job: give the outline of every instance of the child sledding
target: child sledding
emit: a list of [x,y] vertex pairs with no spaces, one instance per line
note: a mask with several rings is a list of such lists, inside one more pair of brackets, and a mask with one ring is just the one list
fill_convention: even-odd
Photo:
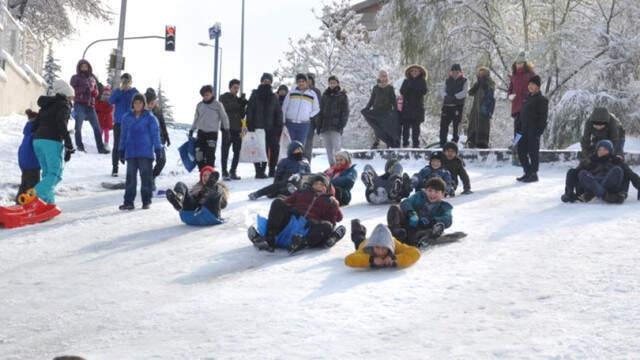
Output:
[[419,250],[412,246],[402,243],[393,237],[388,227],[382,224],[377,225],[369,237],[366,237],[366,229],[357,218],[351,221],[351,238],[357,251],[345,257],[345,265],[356,268],[405,268],[410,266],[417,262],[421,255]]
[[335,159],[335,164],[323,173],[330,179],[330,182],[334,189],[336,198],[341,206],[345,206],[349,204],[351,200],[351,191],[357,178],[357,171],[355,170],[355,166],[352,162],[350,154],[345,151],[336,152]]
[[224,223],[220,212],[228,205],[229,191],[225,184],[219,181],[220,175],[212,166],[204,166],[200,171],[200,181],[189,189],[184,183],[178,182],[173,189],[167,190],[166,195],[167,199],[179,213],[182,221],[187,225],[200,226],[209,226],[218,225]]
[[467,234],[462,233],[455,233],[443,237],[444,230],[452,226],[452,205],[444,201],[446,188],[444,181],[438,177],[427,181],[426,186],[398,205],[392,205],[387,214],[388,225],[394,237],[401,242],[418,247],[441,244],[456,241]]
[[[597,143],[595,153],[588,159],[582,160],[577,168],[567,171],[565,192],[560,199],[566,203],[572,203],[578,201],[585,202],[589,202],[597,197],[607,203],[622,204],[627,197],[630,182],[636,189],[640,189],[640,178],[624,161],[621,156],[615,156],[615,151],[613,142],[609,140],[602,140]],[[640,201],[640,192],[637,197]]]
[[275,198],[279,196],[286,196],[292,194],[298,187],[301,180],[302,176],[310,173],[310,166],[308,162],[304,157],[304,145],[298,141],[294,141],[289,145],[287,158],[280,160],[277,165],[273,184],[267,186],[248,195],[250,200],[256,200],[264,196],[271,198]]
[[276,247],[286,249],[291,254],[306,248],[312,248],[331,247],[345,235],[346,230],[344,226],[335,226],[338,222],[342,221],[343,216],[338,203],[332,194],[329,180],[322,174],[317,174],[309,177],[308,181],[300,189],[284,199],[278,198],[272,202],[267,220],[260,217],[256,227],[250,227],[247,235],[257,249],[273,252]]
[[445,196],[455,196],[455,189],[457,185],[449,171],[443,167],[444,155],[441,151],[436,151],[432,153],[431,152],[429,164],[411,178],[411,185],[418,193],[428,181],[434,178],[439,178],[443,180],[445,184]]
[[403,168],[397,159],[391,159],[386,162],[384,174],[378,175],[373,167],[367,164],[364,168],[361,177],[366,189],[365,195],[368,202],[372,204],[377,205],[393,203],[397,203],[411,194],[412,189],[411,184],[411,180],[407,174],[403,172]]

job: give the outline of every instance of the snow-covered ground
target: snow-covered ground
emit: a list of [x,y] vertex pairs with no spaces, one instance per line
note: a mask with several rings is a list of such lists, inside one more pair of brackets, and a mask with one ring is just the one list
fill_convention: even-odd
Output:
[[[257,252],[246,238],[246,229],[258,213],[267,213],[269,201],[247,202],[247,194],[270,181],[249,180],[253,166],[241,164],[240,174],[248,180],[230,183],[233,198],[224,215],[228,222],[215,228],[193,228],[182,225],[171,205],[157,198],[150,211],[119,212],[123,192],[101,190],[99,182],[110,181],[110,157],[91,154],[76,154],[66,168],[59,199],[63,214],[49,223],[0,232],[0,359],[45,359],[62,354],[81,354],[89,359],[198,358],[231,359],[483,359],[487,358],[534,359],[631,359],[640,356],[640,247],[640,206],[634,189],[625,205],[615,206],[595,202],[585,205],[560,203],[566,165],[542,166],[540,183],[525,185],[514,182],[518,168],[470,166],[474,195],[454,198],[454,225],[450,231],[465,231],[470,235],[461,243],[427,250],[417,265],[402,271],[356,271],[345,267],[342,259],[354,249],[348,237],[328,251],[307,251],[295,256]],[[0,169],[5,184],[0,185],[5,201],[13,191],[6,183],[19,181],[15,155],[23,119],[17,117],[0,120]],[[373,207],[365,203],[362,184],[356,185],[353,204],[344,209],[347,229],[352,218],[360,218],[368,228],[385,221],[386,207]],[[168,167],[158,184],[165,188],[180,180],[195,182],[198,176],[179,170],[175,145],[170,149]],[[312,168],[319,171],[326,167],[326,158],[316,158]],[[418,171],[422,163],[409,162],[409,172]],[[185,135],[171,134],[175,144]],[[86,144],[94,143],[87,132]]]

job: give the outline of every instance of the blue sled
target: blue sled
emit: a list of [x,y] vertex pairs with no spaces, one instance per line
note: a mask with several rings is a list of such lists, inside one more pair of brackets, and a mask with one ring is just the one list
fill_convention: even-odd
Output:
[[[308,234],[308,230],[306,226],[307,222],[305,218],[301,216],[300,217],[292,216],[288,224],[276,238],[276,247],[279,248],[288,249],[290,246],[294,235],[306,236]],[[257,229],[259,234],[263,236],[267,233],[267,219],[259,215],[257,217]]]
[[184,144],[179,147],[179,153],[183,164],[188,172],[191,172],[197,165],[195,159],[196,138],[190,137]]
[[183,210],[179,212],[182,222],[187,225],[196,226],[213,226],[223,224],[224,222],[223,220],[216,217],[210,210],[205,207],[199,208],[201,209],[191,211]]

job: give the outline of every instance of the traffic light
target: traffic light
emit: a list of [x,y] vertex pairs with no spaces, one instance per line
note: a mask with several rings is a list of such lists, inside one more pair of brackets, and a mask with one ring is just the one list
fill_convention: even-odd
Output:
[[165,51],[175,51],[175,39],[176,27],[172,25],[167,25],[165,28]]

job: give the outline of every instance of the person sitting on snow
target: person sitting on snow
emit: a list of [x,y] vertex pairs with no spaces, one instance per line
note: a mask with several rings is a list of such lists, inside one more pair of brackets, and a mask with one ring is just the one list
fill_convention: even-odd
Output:
[[270,198],[274,198],[280,196],[286,196],[292,194],[298,187],[304,175],[310,174],[310,166],[308,162],[304,157],[304,145],[298,141],[294,141],[289,145],[288,152],[288,157],[279,161],[277,165],[273,184],[265,187],[255,192],[249,194],[249,200],[256,200],[263,196]]
[[420,251],[416,248],[402,243],[393,237],[388,227],[382,224],[376,226],[368,239],[366,237],[366,228],[362,225],[358,219],[353,219],[351,225],[351,238],[357,251],[345,257],[345,265],[356,268],[405,268],[410,266],[417,262],[421,255]]
[[33,145],[33,128],[35,120],[38,115],[38,113],[28,109],[24,112],[27,115],[28,119],[23,129],[23,138],[18,150],[18,161],[21,172],[21,181],[16,198],[16,204],[19,204],[20,195],[26,193],[28,190],[33,188],[40,180],[40,165],[35,153]]
[[219,181],[220,174],[211,166],[205,166],[200,171],[200,181],[189,189],[184,183],[178,182],[173,189],[167,190],[166,195],[167,199],[180,214],[182,221],[189,225],[217,225],[222,222],[221,209],[225,209],[228,203],[229,191],[225,184]]
[[331,188],[328,178],[321,173],[310,176],[306,186],[284,199],[278,198],[272,202],[267,221],[266,234],[260,234],[256,228],[252,226],[248,231],[249,238],[259,250],[273,251],[276,246],[276,238],[287,226],[293,217],[298,218],[303,217],[306,221],[307,234],[303,236],[294,235],[288,247],[289,252],[293,253],[305,248],[320,247],[331,247],[345,235],[346,231],[344,226],[336,226],[343,218],[338,201],[331,195]]
[[335,164],[323,173],[330,178],[331,185],[333,186],[335,192],[335,196],[341,206],[345,206],[349,204],[351,200],[351,190],[353,187],[357,178],[357,172],[354,167],[357,165],[352,165],[351,155],[345,151],[336,152],[335,159]]
[[403,172],[403,168],[397,159],[389,159],[385,165],[385,173],[379,177],[372,166],[368,164],[364,167],[361,179],[367,189],[365,195],[368,202],[376,205],[392,203],[397,203],[411,194],[411,181],[408,175]]
[[452,142],[447,142],[443,148],[444,155],[443,164],[443,168],[450,172],[453,182],[453,191],[455,192],[458,186],[458,178],[460,178],[463,184],[463,190],[462,194],[465,195],[472,194],[469,175],[466,170],[464,161],[460,158],[457,144]]
[[609,140],[613,143],[614,151],[613,155],[620,156],[624,156],[625,131],[619,120],[604,107],[596,107],[593,111],[589,119],[585,125],[584,132],[581,141],[581,157],[588,160],[590,156],[595,153],[598,142],[602,140]]
[[441,151],[436,151],[431,154],[429,164],[412,177],[411,182],[412,186],[418,193],[422,185],[426,184],[427,181],[433,178],[441,178],[446,184],[445,195],[450,197],[455,196],[455,182],[450,172],[443,167],[444,155]]
[[640,179],[622,159],[622,158],[614,156],[614,144],[609,140],[600,140],[596,146],[596,153],[589,159],[581,161],[578,167],[567,171],[565,191],[561,198],[564,203],[577,201],[588,202],[597,197],[608,203],[615,203],[619,204],[623,203],[627,196],[628,187],[630,181],[638,190],[640,187]]
[[428,245],[436,241],[443,233],[445,229],[449,228],[452,224],[452,214],[453,206],[443,200],[445,197],[446,185],[442,179],[438,178],[432,178],[427,181],[423,189],[418,191],[399,205],[392,205],[389,210],[387,215],[388,225],[394,237],[400,241],[407,244],[418,247]]

